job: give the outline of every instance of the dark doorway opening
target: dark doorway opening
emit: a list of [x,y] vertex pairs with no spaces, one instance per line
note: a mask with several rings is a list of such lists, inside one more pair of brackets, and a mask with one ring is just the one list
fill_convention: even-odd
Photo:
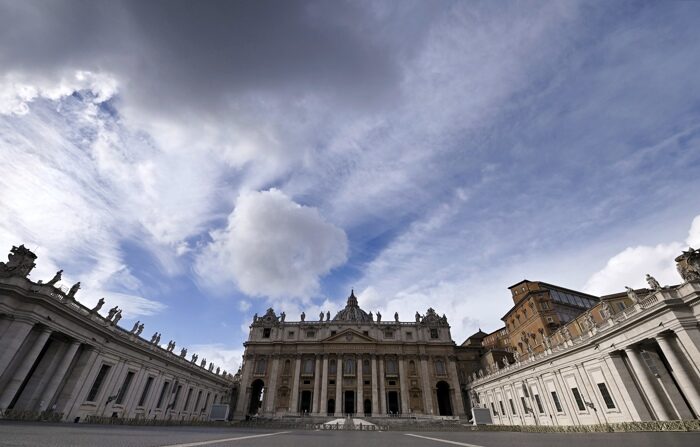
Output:
[[354,391],[345,391],[344,396],[344,413],[347,414],[354,414],[355,412],[355,396]]
[[308,390],[305,390],[301,392],[301,396],[300,411],[302,413],[310,413],[311,411],[312,392]]
[[441,381],[437,383],[437,396],[439,412],[440,416],[453,416],[450,400],[450,387],[445,381]]
[[389,391],[387,395],[388,405],[388,412],[391,414],[397,414],[400,412],[398,391]]
[[261,379],[257,379],[251,383],[251,394],[249,406],[249,414],[253,415],[258,413],[259,408],[261,408],[264,391],[264,383]]
[[327,403],[327,415],[331,416],[334,415],[335,411],[335,400],[333,399],[329,399]]
[[371,416],[372,412],[372,404],[371,400],[365,398],[363,406],[364,414],[364,415],[368,417]]

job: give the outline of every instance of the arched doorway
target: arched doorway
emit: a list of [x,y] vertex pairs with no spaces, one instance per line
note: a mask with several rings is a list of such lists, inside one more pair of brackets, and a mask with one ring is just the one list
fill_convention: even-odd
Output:
[[445,416],[453,416],[450,400],[450,388],[448,384],[443,381],[437,382],[437,397],[439,412],[440,415]]
[[389,391],[387,394],[387,399],[388,403],[387,407],[389,414],[398,414],[400,409],[398,391]]
[[305,390],[301,392],[300,408],[299,410],[302,414],[305,413],[310,413],[311,411],[312,392],[309,390]]
[[331,416],[335,414],[335,400],[333,399],[329,399],[327,403],[327,415]]
[[259,409],[262,405],[262,401],[264,393],[264,383],[261,379],[257,379],[251,383],[251,394],[248,413],[252,415],[257,414]]
[[355,395],[354,391],[345,391],[344,396],[344,413],[349,414],[354,414],[355,412]]
[[370,399],[365,399],[364,401],[363,408],[365,417],[366,416],[371,416],[372,412],[372,403]]

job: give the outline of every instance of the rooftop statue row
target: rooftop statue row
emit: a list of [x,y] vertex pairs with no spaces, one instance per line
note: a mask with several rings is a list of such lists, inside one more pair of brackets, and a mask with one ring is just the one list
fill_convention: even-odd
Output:
[[[367,313],[359,307],[358,302],[353,289],[348,297],[346,307],[338,312],[335,317],[331,320],[329,311],[320,313],[318,322],[324,322],[324,316],[326,322],[341,322],[364,323],[375,323],[375,317],[372,312]],[[253,326],[268,325],[274,325],[285,322],[286,318],[286,313],[282,311],[278,317],[272,308],[268,308],[265,315],[258,317],[257,312],[253,318]],[[436,313],[434,309],[430,308],[424,316],[416,312],[415,317],[415,322],[419,324],[444,326],[448,325],[446,315],[441,317]],[[376,313],[376,321],[378,323],[382,321],[382,316],[380,312]],[[398,311],[394,313],[394,322],[400,323]],[[306,315],[303,311],[300,316],[300,322],[306,322]]]
[[[0,262],[0,278],[20,277],[27,278],[36,265],[37,256],[23,245],[13,246],[8,256],[8,263]],[[50,286],[53,291],[50,295],[58,297],[61,302],[68,305],[78,305],[80,309],[82,306],[75,301],[75,297],[81,287],[81,283],[77,282],[66,291],[60,287],[59,283],[62,279],[63,270],[59,270],[48,282],[44,283],[40,280],[35,283],[38,288],[32,290],[40,291],[42,286]],[[106,322],[111,326],[117,327],[122,317],[122,310],[116,305],[108,311],[105,317],[99,314],[105,303],[105,298],[100,298],[95,306],[86,313],[90,316]],[[161,333],[156,332],[150,340],[150,344],[173,354],[177,343],[171,339],[166,348],[160,348]],[[139,338],[144,329],[144,324],[138,320],[128,333]],[[218,376],[222,368],[216,366],[211,362],[207,364],[206,359],[203,359],[199,366],[206,368],[211,372],[215,371]],[[182,348],[179,357],[184,358],[187,354],[187,348]],[[198,355],[192,354],[191,364],[196,364]],[[220,375],[230,378],[234,377],[224,370]]]

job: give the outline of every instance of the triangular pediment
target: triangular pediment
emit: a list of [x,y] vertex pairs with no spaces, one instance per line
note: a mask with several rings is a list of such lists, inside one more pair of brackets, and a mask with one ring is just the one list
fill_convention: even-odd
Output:
[[321,342],[330,343],[373,343],[377,341],[377,340],[353,329],[346,329],[336,334],[331,336],[329,336]]

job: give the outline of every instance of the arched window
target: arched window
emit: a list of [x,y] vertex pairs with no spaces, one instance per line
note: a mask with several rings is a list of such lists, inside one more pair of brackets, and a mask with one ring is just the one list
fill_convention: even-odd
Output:
[[313,375],[314,371],[314,359],[308,358],[304,360],[304,364],[303,373],[305,375]]
[[337,371],[337,364],[336,359],[331,359],[329,363],[329,373],[331,374],[335,374]]
[[398,372],[397,364],[396,359],[392,358],[387,358],[386,361],[386,374],[389,375],[396,375]]
[[355,373],[355,360],[352,358],[347,358],[345,359],[344,360],[344,375],[354,375]]
[[266,359],[265,357],[261,357],[256,359],[255,370],[255,374],[265,374],[266,368]]
[[445,361],[442,359],[437,359],[435,362],[435,367],[436,373],[438,376],[442,376],[446,375],[446,370]]

